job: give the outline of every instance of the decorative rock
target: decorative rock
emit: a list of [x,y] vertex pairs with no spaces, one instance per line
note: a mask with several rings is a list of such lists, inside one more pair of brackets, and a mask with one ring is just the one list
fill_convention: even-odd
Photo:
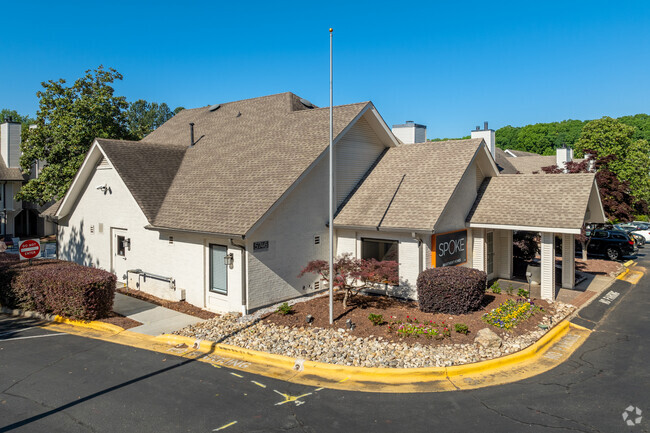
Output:
[[496,334],[488,328],[484,328],[477,332],[477,336],[476,336],[474,341],[482,346],[486,348],[493,348],[498,349],[502,344],[502,339]]
[[[504,334],[503,342],[494,332],[487,328],[478,332],[474,344],[452,344],[433,346],[422,344],[416,340],[396,343],[378,336],[364,338],[356,337],[342,329],[300,327],[293,328],[260,322],[261,314],[241,317],[237,314],[228,313],[196,325],[189,326],[174,333],[196,339],[221,342],[239,347],[314,361],[342,365],[350,365],[368,367],[400,368],[439,367],[462,364],[499,357],[509,353],[513,353],[531,345],[548,331],[537,328],[523,335],[515,337],[510,334]],[[559,322],[572,312],[575,307],[556,301],[553,305],[554,313],[543,316],[541,323],[552,325]],[[479,335],[487,330],[499,339],[499,345],[485,346],[478,341]]]

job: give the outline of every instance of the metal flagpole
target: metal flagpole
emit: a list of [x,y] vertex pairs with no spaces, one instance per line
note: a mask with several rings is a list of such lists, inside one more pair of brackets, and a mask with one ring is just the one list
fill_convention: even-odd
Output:
[[334,253],[333,230],[333,150],[333,58],[332,53],[333,33],[333,29],[329,28],[330,38],[330,97],[329,118],[330,122],[329,126],[330,130],[329,153],[329,280],[329,318],[330,324],[333,324],[333,292],[334,280],[333,259]]

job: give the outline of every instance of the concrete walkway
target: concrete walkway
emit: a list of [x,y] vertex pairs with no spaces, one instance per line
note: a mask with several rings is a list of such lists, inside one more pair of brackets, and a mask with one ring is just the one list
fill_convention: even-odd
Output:
[[165,333],[170,333],[190,325],[205,321],[199,318],[169,309],[138,299],[118,293],[115,293],[114,304],[113,310],[117,313],[142,323],[143,325],[129,329],[129,331],[155,336]]

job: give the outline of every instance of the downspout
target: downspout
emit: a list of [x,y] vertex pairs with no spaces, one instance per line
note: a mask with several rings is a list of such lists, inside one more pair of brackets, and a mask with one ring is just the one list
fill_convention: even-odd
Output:
[[245,315],[248,313],[247,308],[247,290],[246,267],[246,245],[239,245],[235,244],[232,238],[230,238],[230,245],[234,247],[240,248],[242,252],[242,263],[241,268],[242,272],[241,279],[242,282],[241,287],[241,296],[242,314]]
[[412,238],[418,241],[418,276],[423,270],[423,265],[424,261],[423,256],[423,243],[424,243],[420,236],[419,236],[414,232],[412,232],[411,235]]

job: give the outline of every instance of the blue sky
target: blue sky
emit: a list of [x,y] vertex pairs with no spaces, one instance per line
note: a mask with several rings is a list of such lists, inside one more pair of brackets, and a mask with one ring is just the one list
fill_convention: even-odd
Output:
[[174,2],[162,1],[64,2],[30,2],[28,8],[15,1],[3,5],[3,21],[0,66],[0,108],[11,108],[34,116],[38,107],[37,93],[43,80],[62,78],[73,80],[99,64],[117,69],[125,78],[114,87],[131,102],[139,98],[189,108],[282,92],[291,91],[322,107],[329,103],[329,26],[335,30],[335,105],[372,100],[389,125],[411,120],[428,125],[429,138],[466,136],[472,128],[487,119],[493,128],[567,119],[587,119],[650,112],[650,1],[478,2],[295,2]]

